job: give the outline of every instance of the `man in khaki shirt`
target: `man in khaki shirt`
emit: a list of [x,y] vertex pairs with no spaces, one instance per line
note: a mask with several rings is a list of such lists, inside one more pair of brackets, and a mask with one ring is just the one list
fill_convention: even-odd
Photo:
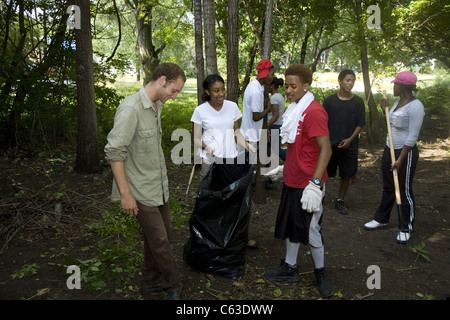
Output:
[[186,80],[184,72],[178,65],[171,63],[163,63],[156,68],[149,83],[132,95],[124,99],[117,109],[114,121],[114,125],[107,138],[108,143],[105,147],[106,160],[110,163],[114,178],[111,197],[113,201],[121,201],[122,209],[126,214],[135,215],[144,232],[144,258],[142,290],[143,294],[159,292],[167,289],[167,299],[179,299],[181,294],[181,284],[176,263],[169,240],[171,228],[167,171],[163,151],[161,145],[161,114],[162,104],[169,99],[175,100],[177,95],[182,89]]

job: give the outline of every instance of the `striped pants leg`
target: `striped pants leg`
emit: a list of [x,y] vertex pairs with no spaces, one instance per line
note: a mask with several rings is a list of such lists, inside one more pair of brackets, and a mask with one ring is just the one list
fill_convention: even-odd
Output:
[[[419,152],[417,146],[414,146],[410,151],[403,162],[398,174],[401,199],[401,209],[399,215],[399,227],[400,231],[407,232],[413,231],[413,227],[415,216],[415,202],[412,185],[415,171],[419,157]],[[383,188],[381,204],[377,210],[374,219],[380,223],[388,223],[393,206],[396,204],[393,174],[391,170],[391,164],[390,149],[386,146],[384,151],[381,165],[383,180]],[[395,151],[396,159],[401,154],[401,148]]]

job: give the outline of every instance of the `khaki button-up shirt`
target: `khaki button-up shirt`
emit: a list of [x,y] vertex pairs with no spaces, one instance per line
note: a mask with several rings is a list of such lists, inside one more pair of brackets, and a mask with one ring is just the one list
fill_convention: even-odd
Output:
[[[143,86],[138,92],[124,99],[117,109],[114,121],[114,125],[107,138],[107,144],[104,149],[107,161],[124,161],[126,177],[132,194],[136,200],[145,205],[152,206],[163,205],[169,198],[167,171],[161,143],[162,132],[160,119],[162,106],[160,101],[156,102],[157,110],[156,112]],[[121,197],[116,181],[113,180],[111,201],[119,201]]]

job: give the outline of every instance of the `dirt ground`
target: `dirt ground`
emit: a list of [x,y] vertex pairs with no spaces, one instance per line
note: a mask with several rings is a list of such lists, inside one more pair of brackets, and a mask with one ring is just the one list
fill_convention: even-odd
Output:
[[[448,124],[442,125],[430,119],[425,122],[420,150],[420,158],[415,177],[414,190],[417,204],[415,230],[408,245],[396,244],[397,212],[392,212],[390,223],[385,230],[365,231],[362,225],[372,219],[381,198],[382,177],[379,170],[383,145],[370,145],[362,138],[360,150],[360,160],[357,180],[350,186],[346,202],[350,214],[341,216],[334,208],[333,200],[337,194],[339,181],[333,178],[327,183],[322,225],[326,251],[325,264],[336,293],[330,300],[445,300],[450,298],[450,282],[449,160]],[[89,223],[98,220],[102,212],[111,206],[108,200],[112,178],[110,169],[105,165],[100,175],[78,175],[69,168],[74,164],[55,155],[31,155],[21,151],[12,157],[4,156],[0,159],[0,251],[0,300],[156,300],[165,298],[162,294],[143,297],[140,291],[140,276],[136,276],[126,290],[118,291],[114,282],[110,283],[103,290],[91,292],[82,284],[81,289],[69,290],[65,284],[69,275],[54,268],[64,255],[71,254],[75,259],[90,254],[82,249],[94,245],[100,240],[88,230]],[[273,233],[283,180],[277,180],[275,190],[266,190],[266,204],[252,203],[249,237],[261,241],[261,249],[247,249],[245,274],[239,279],[228,279],[218,275],[206,274],[192,268],[184,262],[182,257],[183,247],[189,236],[188,222],[181,228],[174,230],[173,246],[184,284],[183,299],[190,300],[316,300],[320,298],[315,282],[312,260],[306,246],[301,246],[298,262],[302,280],[297,283],[274,283],[263,280],[262,275],[266,269],[275,267],[284,256],[284,242],[273,238]],[[198,174],[194,177],[189,198],[184,195],[191,165],[173,165],[167,156],[171,191],[189,216],[195,203],[195,192],[199,182]],[[61,198],[62,212],[58,219],[43,221],[43,214],[53,208],[56,201],[55,196],[64,184],[65,188]],[[379,266],[380,289],[368,288],[369,266]],[[36,274],[22,278],[13,277],[22,267],[34,264],[39,266]],[[414,252],[423,242],[429,262]]]

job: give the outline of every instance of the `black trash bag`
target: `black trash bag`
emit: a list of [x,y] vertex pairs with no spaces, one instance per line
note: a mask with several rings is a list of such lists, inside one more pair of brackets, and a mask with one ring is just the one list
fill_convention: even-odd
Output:
[[218,274],[228,278],[236,279],[244,274],[245,252],[248,240],[248,230],[250,215],[251,194],[253,170],[253,165],[245,164],[213,164],[208,172],[200,183],[195,206],[189,222],[190,236],[184,247],[184,259],[191,266],[203,272]]

